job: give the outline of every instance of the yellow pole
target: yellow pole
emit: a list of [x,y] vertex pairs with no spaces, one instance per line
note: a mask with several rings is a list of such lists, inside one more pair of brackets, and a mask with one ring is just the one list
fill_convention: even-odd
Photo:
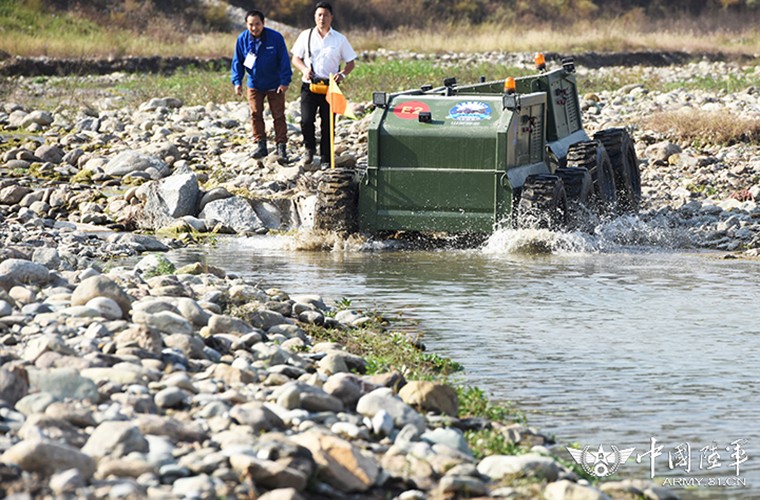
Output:
[[334,122],[334,113],[332,112],[332,108],[330,108],[330,135],[331,157],[331,168],[335,168],[335,151]]

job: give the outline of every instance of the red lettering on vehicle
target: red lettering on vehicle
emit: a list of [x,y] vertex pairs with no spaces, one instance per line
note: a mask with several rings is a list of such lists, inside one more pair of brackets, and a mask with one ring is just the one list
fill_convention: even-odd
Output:
[[399,118],[409,120],[417,119],[419,113],[431,110],[427,104],[419,101],[406,101],[398,104],[394,106],[393,111],[394,115]]

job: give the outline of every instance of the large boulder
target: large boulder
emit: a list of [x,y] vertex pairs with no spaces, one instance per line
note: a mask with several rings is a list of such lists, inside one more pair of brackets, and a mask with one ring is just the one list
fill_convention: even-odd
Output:
[[207,203],[198,217],[206,221],[207,227],[213,227],[213,222],[220,222],[226,226],[232,228],[238,233],[245,233],[256,232],[265,226],[256,214],[248,200],[242,197],[236,196],[234,197],[217,200]]
[[447,385],[428,381],[409,381],[399,392],[399,397],[406,403],[424,412],[431,411],[435,413],[444,414],[451,416],[456,416],[458,411],[458,399],[456,391],[451,387]]
[[187,215],[195,215],[200,195],[197,177],[192,173],[167,177],[157,182],[149,182],[141,186],[137,191],[137,196],[142,202],[142,208],[136,213],[137,225],[145,229],[154,230],[171,225],[177,218]]
[[104,275],[96,275],[82,281],[73,292],[71,298],[71,306],[84,305],[92,299],[98,297],[106,297],[115,301],[120,307],[122,311],[123,317],[128,317],[131,307],[131,298],[116,282]]
[[420,431],[424,431],[426,425],[424,417],[419,414],[410,406],[394,395],[392,389],[383,387],[375,390],[363,396],[358,400],[356,411],[360,414],[372,418],[382,410],[388,413],[393,420],[395,427],[401,428],[410,423]]
[[10,448],[0,456],[0,462],[7,464],[15,464],[25,471],[38,473],[43,476],[49,476],[54,473],[76,468],[84,477],[89,479],[95,473],[96,463],[94,459],[74,447],[68,445],[34,439],[21,441]]
[[18,203],[28,194],[32,192],[30,188],[23,186],[16,185],[12,186],[7,186],[1,189],[0,190],[0,204],[5,205],[14,205]]
[[138,172],[142,172],[154,179],[159,179],[169,174],[169,168],[163,161],[159,159],[134,150],[126,150],[113,157],[105,166],[105,173],[110,176],[119,177]]
[[349,442],[337,437],[317,431],[310,431],[296,435],[292,438],[294,442],[308,449],[319,466],[320,475],[324,480],[337,489],[344,492],[364,492],[373,486],[380,473],[380,467],[371,457]]
[[28,260],[11,258],[0,262],[0,282],[9,288],[16,284],[46,285],[50,279],[50,273],[48,268],[43,265],[35,263]]
[[175,175],[162,179],[159,183],[158,194],[167,206],[170,216],[176,218],[186,215],[195,215],[200,193],[197,177],[193,172],[189,174]]

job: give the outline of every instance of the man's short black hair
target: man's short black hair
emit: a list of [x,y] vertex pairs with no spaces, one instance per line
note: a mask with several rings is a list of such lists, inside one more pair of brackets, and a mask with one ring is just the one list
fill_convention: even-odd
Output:
[[315,14],[316,12],[319,8],[323,8],[327,10],[332,14],[333,14],[333,10],[332,6],[329,2],[323,1],[319,1],[315,6],[314,10]]
[[264,13],[257,9],[252,9],[247,12],[245,16],[245,18],[246,22],[248,18],[252,16],[259,17],[259,18],[263,23],[265,19]]

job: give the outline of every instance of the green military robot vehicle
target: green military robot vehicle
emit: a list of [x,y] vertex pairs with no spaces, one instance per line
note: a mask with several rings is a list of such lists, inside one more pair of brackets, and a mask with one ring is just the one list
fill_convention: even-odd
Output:
[[395,232],[448,233],[490,233],[501,227],[544,227],[557,230],[572,224],[585,212],[637,212],[641,196],[639,165],[631,138],[624,128],[605,129],[589,137],[582,125],[573,59],[564,59],[558,69],[546,71],[542,55],[535,60],[540,72],[532,76],[460,86],[451,78],[437,88],[428,87],[390,94],[375,92],[373,98],[374,110],[368,132],[368,156],[366,169],[332,169],[325,174],[319,188],[315,220],[316,228],[345,232],[360,232],[374,235]]

